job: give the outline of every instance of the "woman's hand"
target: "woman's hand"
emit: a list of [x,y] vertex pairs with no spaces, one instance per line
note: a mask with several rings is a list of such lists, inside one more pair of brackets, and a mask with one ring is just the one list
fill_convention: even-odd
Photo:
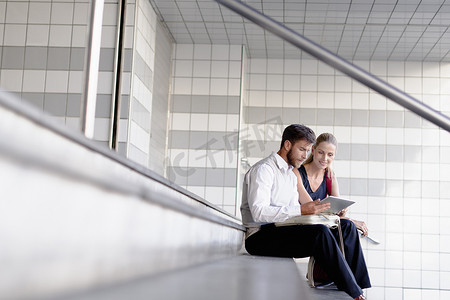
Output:
[[346,208],[337,213],[338,216],[341,217],[345,217],[346,213],[348,209],[349,208]]
[[362,231],[363,236],[367,236],[368,234],[368,229],[365,223],[366,222],[355,220],[351,220],[360,231]]

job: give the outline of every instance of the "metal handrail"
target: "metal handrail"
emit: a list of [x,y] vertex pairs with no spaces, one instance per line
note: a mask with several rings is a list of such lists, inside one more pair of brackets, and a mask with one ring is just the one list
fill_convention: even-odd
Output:
[[450,118],[436,110],[405,93],[397,88],[349,62],[343,58],[333,53],[289,28],[240,1],[230,0],[214,0],[217,2],[265,29],[330,66],[338,70],[397,103],[450,133]]

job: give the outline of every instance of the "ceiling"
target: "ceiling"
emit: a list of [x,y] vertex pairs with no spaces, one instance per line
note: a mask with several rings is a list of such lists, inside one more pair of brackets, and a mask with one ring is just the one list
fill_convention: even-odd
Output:
[[[413,61],[435,61],[450,62],[450,0],[244,0],[243,2],[337,54],[348,60],[390,60]],[[213,44],[245,44],[250,58],[300,58],[301,51],[226,8],[220,6],[213,0],[150,0],[155,10],[172,35],[176,43]]]

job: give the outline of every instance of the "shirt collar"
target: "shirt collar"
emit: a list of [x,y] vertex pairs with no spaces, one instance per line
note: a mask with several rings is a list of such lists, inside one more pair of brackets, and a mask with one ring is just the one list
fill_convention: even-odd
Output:
[[294,168],[292,167],[294,166],[289,165],[278,153],[274,152],[273,155],[275,159],[275,161],[279,169],[284,169],[282,170],[288,171]]

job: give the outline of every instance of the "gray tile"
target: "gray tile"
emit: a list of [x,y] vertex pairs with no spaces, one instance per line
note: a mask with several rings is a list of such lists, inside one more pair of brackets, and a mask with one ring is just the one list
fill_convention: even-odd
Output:
[[114,67],[114,59],[115,49],[107,48],[101,48],[100,53],[99,67],[99,71],[113,71]]
[[350,160],[351,154],[351,144],[343,143],[339,143],[338,148],[336,154],[336,159],[341,160]]
[[127,147],[127,143],[123,142],[119,142],[118,145],[117,150],[118,154],[124,157],[126,157]]
[[[264,157],[270,156],[272,152],[277,152],[280,148],[280,147],[281,137],[279,141],[266,141],[264,144],[264,149],[263,147],[264,153]],[[259,154],[257,157],[260,156]]]
[[238,132],[225,132],[223,136],[224,145],[226,150],[238,150],[239,144],[239,136]]
[[189,147],[189,133],[185,131],[173,131],[173,130],[169,132],[169,147],[173,149],[188,149]]
[[406,145],[404,147],[404,161],[407,162],[421,162],[422,160],[422,146]]
[[351,110],[347,109],[336,109],[334,112],[334,125],[337,126],[347,126],[351,125]]
[[182,167],[182,171],[185,173],[180,175],[183,176],[187,171],[189,175],[187,178],[187,184],[191,186],[205,186],[206,182],[206,172],[205,168],[201,168],[195,167],[197,168],[191,168],[187,169]]
[[191,111],[191,96],[189,95],[173,95],[172,102],[172,112],[179,113],[190,113]]
[[44,111],[54,116],[65,116],[66,112],[67,96],[67,94],[56,94],[48,93],[45,95],[44,102]]
[[[371,196],[385,196],[386,192],[386,181],[383,179],[369,179],[368,182],[368,195]],[[369,170],[369,175],[370,173],[370,168]]]
[[224,174],[225,172],[223,168],[207,168],[206,171],[206,186],[217,186],[221,187],[224,186]]
[[246,115],[245,113],[246,118],[245,123],[254,124],[264,123],[266,119],[266,108],[264,107],[246,107]]
[[382,127],[386,126],[386,111],[375,110],[371,110],[369,113],[369,125],[375,127]]
[[3,47],[2,56],[2,69],[19,69],[19,70],[24,68],[24,60],[25,48],[23,47]]
[[285,124],[290,124],[299,123],[300,119],[300,110],[297,108],[283,108],[282,111],[282,119]]
[[404,114],[404,126],[408,128],[421,128],[422,126],[422,118],[412,112],[406,111]]
[[316,109],[310,108],[301,108],[300,111],[300,122],[301,124],[310,125],[315,125],[316,123]]
[[350,194],[353,195],[357,195],[366,196],[368,191],[367,184],[367,179],[357,178],[351,178],[350,181]]
[[124,72],[131,72],[132,70],[132,60],[133,54],[132,50],[129,49],[125,49],[123,52],[123,65],[122,67]]
[[368,126],[368,123],[369,115],[367,110],[352,110],[351,113],[351,122],[352,126]]
[[348,178],[340,177],[338,178],[339,182],[339,186],[340,194],[350,195],[350,179]]
[[110,118],[111,116],[111,95],[104,95],[98,94],[97,97],[96,108],[96,112],[95,116],[98,118]]
[[128,119],[129,115],[129,95],[122,95],[120,101],[120,118],[123,119]]
[[58,47],[49,47],[48,50],[48,54],[47,69],[52,70],[67,70],[69,69],[70,61],[70,48]]
[[230,114],[239,114],[240,108],[240,98],[237,96],[229,96],[228,99],[228,104],[227,113]]
[[237,173],[237,168],[225,168],[224,177],[224,186],[227,187],[236,187]]
[[385,145],[369,145],[369,160],[372,161],[383,161],[383,163],[386,159],[386,150]]
[[[232,139],[230,142],[229,137],[228,137],[226,132],[208,132],[208,138],[206,147],[211,150],[223,150],[227,149],[226,144],[230,144],[234,141]],[[201,149],[205,149],[206,148],[201,148]]]
[[196,131],[186,132],[188,131],[184,132],[189,138],[189,149],[207,149],[208,145],[215,142],[214,140],[210,141],[208,141],[208,133],[206,132]]
[[404,116],[403,112],[399,111],[387,111],[386,120],[386,126],[389,127],[403,127],[404,121],[403,123],[404,117]]
[[319,125],[333,125],[334,119],[334,111],[331,109],[318,109],[317,112],[317,119],[316,124]]
[[151,119],[151,115],[149,111],[138,101],[133,97],[132,99],[131,112],[130,116],[132,119],[134,121],[147,132],[151,131],[150,130]]
[[192,95],[191,103],[192,101],[191,108],[191,112],[194,113],[208,113],[209,111],[209,96],[196,95]]
[[2,63],[2,56],[3,50],[3,46],[0,46],[0,67]]
[[70,69],[76,71],[80,71],[84,70],[84,64],[85,48],[71,48],[70,63]]
[[35,70],[37,69],[41,70],[45,70],[47,66],[47,48],[45,47],[28,47],[26,48],[25,57],[25,61],[24,68],[27,69]]
[[266,108],[266,114],[265,118],[264,123],[271,124],[281,124],[283,123],[282,116],[282,108],[281,108],[270,107]]
[[367,161],[369,156],[369,146],[366,144],[351,144],[351,160],[360,161]]
[[35,106],[42,110],[44,109],[44,93],[22,93],[22,100],[23,98],[26,102],[30,103]]
[[183,186],[187,184],[187,179],[188,177],[186,175],[187,171],[186,168],[174,167],[168,167],[167,169],[168,179],[173,182],[179,185],[183,185]]
[[210,106],[209,111],[210,113],[221,114],[225,114],[227,113],[228,97],[226,96],[210,96]]
[[67,111],[67,116],[70,117],[80,117],[81,105],[81,94],[68,94]]
[[386,161],[389,162],[403,162],[404,158],[403,157],[403,146],[399,145],[386,145]]

